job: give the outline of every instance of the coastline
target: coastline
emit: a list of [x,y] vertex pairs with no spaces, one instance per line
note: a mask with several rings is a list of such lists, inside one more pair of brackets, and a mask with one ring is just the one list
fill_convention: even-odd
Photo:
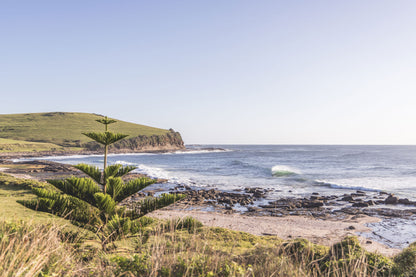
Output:
[[[208,203],[208,206],[214,207],[213,211],[202,210],[196,210],[201,206],[188,200],[188,202],[180,203],[153,213],[152,216],[159,218],[170,218],[191,216],[201,221],[204,225],[212,227],[221,227],[246,232],[257,235],[276,236],[283,239],[288,240],[296,238],[304,238],[310,240],[311,242],[328,246],[340,241],[346,236],[351,235],[358,236],[359,240],[364,248],[372,252],[377,252],[387,256],[392,256],[400,252],[400,249],[392,248],[378,242],[366,238],[362,235],[372,230],[364,224],[379,222],[381,219],[377,217],[361,214],[348,214],[344,213],[340,218],[336,218],[340,215],[324,216],[317,216],[312,213],[316,211],[313,207],[305,208],[306,213],[294,215],[289,214],[277,216],[268,216],[261,213],[251,213],[251,215],[244,215],[232,210],[227,206],[221,207],[218,211],[218,203]],[[60,163],[53,162],[35,161],[30,164],[36,165],[36,169],[3,169],[2,172],[21,178],[26,178],[38,180],[43,180],[55,177],[67,175],[80,174],[72,166]],[[147,193],[140,193],[129,200],[131,201],[137,201],[137,199],[144,197]],[[12,163],[10,160],[5,160],[3,156],[0,157],[3,164]],[[156,191],[149,191],[147,195],[154,194]],[[192,190],[191,194],[195,195],[198,191]],[[22,157],[19,155],[14,155],[13,158]],[[167,180],[158,180],[162,182]]]
[[[93,151],[89,150],[83,150],[79,151],[50,151],[28,152],[4,152],[0,153],[0,163],[3,163],[8,160],[23,158],[37,158],[53,156],[64,156],[87,155],[102,155],[102,151],[100,150]],[[168,148],[164,149],[160,148],[150,149],[146,149],[133,151],[128,149],[122,149],[112,150],[110,154],[124,154],[147,153],[168,153],[178,151],[186,151],[186,149],[177,147],[179,148]]]

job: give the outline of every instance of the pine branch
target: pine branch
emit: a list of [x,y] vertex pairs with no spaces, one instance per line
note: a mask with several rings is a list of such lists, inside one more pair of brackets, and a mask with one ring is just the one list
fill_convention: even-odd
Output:
[[155,180],[148,178],[144,177],[142,178],[138,178],[128,181],[130,182],[125,183],[121,190],[115,199],[117,201],[115,202],[120,202],[126,198],[152,184],[156,183],[156,180]]
[[99,184],[101,184],[101,172],[99,168],[95,166],[84,164],[77,164],[79,165],[75,165],[74,167],[80,170],[87,175],[93,179]]
[[99,210],[86,202],[73,196],[64,194],[46,189],[42,188],[32,188],[33,192],[39,197],[36,202],[31,203],[27,203],[30,208],[47,212],[55,214],[59,216],[63,217],[83,223],[87,223],[95,225],[100,225],[101,221],[99,218]]
[[96,120],[96,121],[105,125],[107,125],[117,122],[117,121],[112,119],[108,119],[107,115],[105,118]]
[[113,177],[121,177],[137,168],[133,166],[124,166],[124,167],[120,164],[109,165],[105,170],[105,174],[106,178]]
[[128,135],[123,134],[119,133],[114,133],[106,131],[107,132],[100,133],[96,132],[82,133],[84,135],[103,145],[107,146],[116,142],[128,136]]
[[97,184],[91,179],[87,178],[82,178],[72,177],[65,180],[48,180],[48,182],[65,193],[80,199],[92,205],[96,206],[97,204],[94,197],[94,194],[101,191]]
[[163,194],[159,197],[149,197],[141,201],[139,205],[140,205],[140,216],[142,216],[153,211],[170,205],[186,197],[185,195],[179,194]]
[[98,207],[101,211],[110,216],[114,214],[115,210],[116,203],[115,202],[111,197],[110,195],[99,192],[94,195]]
[[111,177],[107,179],[107,194],[111,196],[113,200],[114,200],[117,202],[116,200],[123,188],[124,184],[123,180],[119,177],[113,178],[115,177]]

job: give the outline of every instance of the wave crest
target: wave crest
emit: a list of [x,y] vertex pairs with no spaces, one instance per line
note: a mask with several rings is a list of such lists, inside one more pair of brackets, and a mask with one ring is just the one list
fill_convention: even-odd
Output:
[[280,165],[276,165],[271,168],[271,172],[274,177],[283,177],[288,176],[301,174],[302,173],[298,170],[294,168],[288,167],[290,166]]

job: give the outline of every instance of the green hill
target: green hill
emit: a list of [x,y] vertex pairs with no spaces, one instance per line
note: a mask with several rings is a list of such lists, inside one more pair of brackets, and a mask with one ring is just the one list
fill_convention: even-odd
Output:
[[[35,151],[60,150],[59,147],[63,147],[75,150],[91,146],[91,140],[82,134],[84,132],[103,131],[103,125],[95,121],[103,116],[94,114],[82,113],[73,113],[53,112],[51,113],[6,114],[0,115],[0,138],[19,141],[0,141],[0,151],[17,152]],[[169,139],[165,138],[171,134],[179,134],[168,130],[137,124],[127,122],[116,119],[117,123],[110,125],[110,131],[128,134],[130,139],[139,137],[143,140],[161,142],[170,143]],[[154,143],[153,147],[156,148],[161,144]],[[43,144],[32,144],[34,143],[45,143]],[[131,149],[135,151],[141,149]],[[33,142],[29,145],[27,142]]]

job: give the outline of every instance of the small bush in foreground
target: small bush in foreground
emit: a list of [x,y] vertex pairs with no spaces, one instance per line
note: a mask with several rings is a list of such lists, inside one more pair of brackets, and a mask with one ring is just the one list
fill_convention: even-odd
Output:
[[394,267],[394,273],[398,276],[416,276],[416,242],[415,242],[411,244],[394,258],[395,263],[396,263]]

